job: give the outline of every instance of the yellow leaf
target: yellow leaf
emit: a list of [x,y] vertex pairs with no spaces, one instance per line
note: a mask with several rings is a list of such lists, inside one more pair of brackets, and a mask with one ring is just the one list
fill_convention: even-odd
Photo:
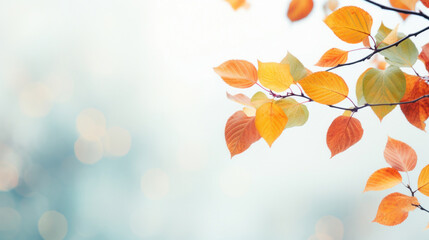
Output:
[[331,105],[338,103],[345,99],[347,96],[349,91],[347,85],[343,79],[339,76],[333,73],[329,72],[316,72],[302,79],[299,83],[310,98],[315,101],[322,104]]
[[293,79],[290,72],[290,68],[288,64],[274,63],[276,62],[264,63],[258,61],[258,74],[259,80],[263,86],[276,92],[282,92],[289,88],[292,83],[293,83]]
[[367,12],[360,8],[352,6],[347,6],[339,9],[329,15],[324,21],[333,32],[338,37],[342,40],[348,43],[357,43],[361,42],[371,34],[371,29],[373,21],[371,16]]
[[371,68],[369,68],[363,72],[358,79],[357,83],[356,84],[356,95],[358,102],[359,105],[363,105],[367,102],[366,101],[363,95],[363,79],[365,75]]
[[346,62],[348,57],[348,51],[344,51],[340,49],[336,48],[332,48],[326,52],[316,64],[316,66],[325,67],[334,67],[340,64],[342,64]]
[[251,103],[253,107],[257,109],[264,104],[268,102],[269,102],[273,101],[267,97],[264,92],[259,91],[253,95],[251,99]]
[[373,173],[369,178],[366,185],[364,192],[369,191],[376,191],[388,189],[393,187],[402,182],[402,177],[398,171],[396,169],[392,168],[382,168]]
[[228,85],[233,87],[242,88],[248,88],[254,85],[257,81],[257,71],[253,64],[247,61],[243,60],[230,60],[213,69]]
[[262,138],[264,138],[267,143],[271,147],[272,143],[280,136],[286,125],[288,121],[287,117],[283,110],[277,105],[273,102],[269,102],[264,104],[256,110],[256,117],[255,124]]
[[288,18],[293,22],[304,18],[312,11],[313,7],[313,0],[292,0],[289,6],[287,14]]
[[[400,101],[404,95],[406,88],[406,84],[405,77],[403,73],[398,67],[394,66],[390,66],[384,71],[373,68],[367,71],[363,78],[362,87],[363,95],[368,104],[381,104],[396,103]],[[381,120],[397,106],[395,105],[392,106],[386,105],[382,106],[371,106],[374,112],[378,117]]]
[[276,103],[285,113],[288,118],[288,121],[286,125],[286,128],[288,128],[296,126],[301,126],[305,124],[308,119],[309,115],[308,109],[307,108],[304,104],[300,103],[295,100],[291,98],[285,98],[287,99],[283,99],[276,101]]
[[293,78],[294,82],[295,83],[296,83],[303,78],[310,74],[308,68],[307,70],[304,66],[295,56],[288,52],[281,62],[281,64],[288,64],[290,67],[290,72]]
[[397,24],[395,28],[390,32],[382,42],[387,44],[388,45],[392,44],[398,41],[399,40],[398,35],[398,30],[399,24]]
[[418,191],[419,191],[423,194],[427,196],[429,196],[429,165],[426,165],[421,171],[418,180]]

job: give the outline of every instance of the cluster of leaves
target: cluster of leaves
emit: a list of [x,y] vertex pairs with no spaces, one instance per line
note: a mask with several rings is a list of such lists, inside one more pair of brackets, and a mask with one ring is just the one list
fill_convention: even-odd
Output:
[[[346,6],[336,10],[338,1],[328,0],[324,7],[332,11],[324,20],[326,24],[338,38],[349,44],[363,43],[363,47],[351,50],[344,50],[333,48],[327,51],[315,65],[322,67],[328,67],[325,71],[312,72],[290,53],[280,62],[258,62],[258,68],[246,60],[229,60],[214,68],[215,72],[229,85],[236,88],[249,88],[256,85],[262,89],[250,98],[241,93],[234,95],[227,93],[228,98],[243,105],[243,109],[236,112],[228,119],[225,129],[225,139],[232,157],[247,150],[253,143],[263,138],[269,146],[288,128],[302,126],[308,121],[309,112],[305,104],[313,102],[344,111],[342,115],[336,117],[328,128],[326,139],[327,145],[331,152],[331,157],[349,148],[361,139],[364,131],[359,120],[353,116],[361,109],[370,107],[380,121],[398,105],[406,118],[412,125],[424,131],[426,126],[425,122],[429,116],[429,92],[428,77],[421,77],[413,67],[419,58],[429,72],[429,43],[422,47],[420,53],[410,38],[428,30],[429,27],[408,35],[398,32],[398,25],[392,29],[381,23],[376,34],[372,36],[373,19],[369,13],[357,6]],[[385,158],[392,167],[378,170],[369,178],[365,191],[387,189],[403,181],[399,171],[408,172],[415,168],[417,157],[413,149],[400,141],[389,138],[385,152]],[[417,191],[429,196],[429,165],[422,170],[418,182],[418,189],[414,191],[409,184],[405,186],[411,191],[411,197],[396,192],[389,195],[381,202],[375,221],[385,225],[397,225],[406,219],[409,211],[419,208],[427,212],[413,195]],[[385,61],[376,61],[377,67],[369,68],[360,75],[356,82],[356,104],[349,96],[349,87],[342,77],[330,71],[338,68],[359,63],[379,55],[383,56]],[[362,0],[384,9],[399,13],[403,19],[413,15],[429,20],[429,16],[414,9],[418,0],[390,0],[391,6],[385,6],[371,0]],[[313,0],[291,0],[287,14],[290,20],[295,21],[305,18],[313,8]],[[370,51],[365,57],[352,61],[348,61],[349,53],[357,50]],[[235,8],[242,6],[247,1],[227,0]],[[345,100],[350,101],[351,107],[344,107],[336,105]],[[404,73],[403,68],[411,69],[416,75]],[[429,7],[429,0],[420,0],[424,6]]]
[[[384,152],[384,156],[387,163],[392,167],[383,168],[376,171],[369,177],[364,191],[378,191],[391,188],[401,183],[410,191],[411,197],[397,192],[390,194],[383,199],[380,204],[375,218],[373,221],[384,225],[391,226],[402,223],[408,216],[408,212],[418,208],[428,212],[429,211],[421,206],[418,200],[414,195],[417,191],[429,197],[429,165],[423,168],[419,176],[417,186],[418,184],[417,190],[415,190],[410,186],[410,182],[408,172],[413,170],[415,168],[417,161],[417,156],[415,151],[407,144],[389,137]],[[403,180],[402,176],[399,172],[403,172],[406,174],[408,181],[407,185],[402,182]]]

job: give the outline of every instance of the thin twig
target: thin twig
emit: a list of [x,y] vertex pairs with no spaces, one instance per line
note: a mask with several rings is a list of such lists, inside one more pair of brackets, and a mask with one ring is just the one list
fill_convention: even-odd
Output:
[[372,4],[377,6],[383,9],[405,14],[416,15],[424,18],[428,20],[429,20],[429,16],[420,11],[419,12],[402,9],[386,6],[378,3],[371,0],[363,0],[365,1]]
[[373,52],[362,58],[352,62],[341,64],[338,65],[334,67],[328,69],[325,71],[330,71],[340,67],[352,65],[367,60],[371,59],[374,55],[378,53],[388,49],[392,47],[397,46],[404,41],[411,37],[414,37],[425,31],[429,30],[429,26],[417,32],[413,33],[410,34],[394,43],[387,46],[381,48],[377,48],[373,50]]

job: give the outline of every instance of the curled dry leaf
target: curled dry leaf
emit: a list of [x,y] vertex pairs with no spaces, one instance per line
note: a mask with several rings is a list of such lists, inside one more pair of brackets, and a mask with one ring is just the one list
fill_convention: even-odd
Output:
[[403,142],[396,140],[392,138],[388,137],[388,141],[386,145],[384,153],[384,157],[387,163],[397,170],[407,172],[412,170],[415,168],[417,161],[417,156],[415,151],[410,146]]
[[383,199],[380,204],[378,209],[377,214],[373,222],[377,222],[383,225],[389,226],[393,226],[402,223],[408,216],[408,212],[414,210],[419,203],[416,197],[412,197],[399,193],[395,192],[395,193],[390,194]]
[[269,102],[264,104],[257,109],[256,114],[255,124],[261,136],[268,144],[271,148],[272,143],[280,136],[284,129],[288,121],[287,117],[283,110],[276,104],[273,102]]
[[[425,122],[429,116],[429,98],[425,98],[414,103],[406,104],[402,104],[400,107],[403,113],[407,119],[411,124],[424,131],[426,126]],[[411,75],[405,74],[406,80],[406,91],[403,98],[402,97],[401,102],[405,102],[412,101],[421,97],[425,95],[429,94],[429,86],[424,80],[417,76],[413,76]]]
[[429,43],[425,44],[422,48],[422,50],[419,55],[418,58],[419,59],[424,63],[427,71],[429,72]]
[[360,121],[355,118],[346,116],[339,116],[332,122],[328,130],[327,135],[326,141],[329,148],[331,152],[331,158],[337,154],[346,150],[350,147],[356,143],[361,139],[363,134],[363,130]]
[[423,194],[427,196],[429,196],[429,165],[428,165],[424,167],[420,173],[418,180],[418,191],[419,191]]
[[338,37],[342,40],[348,43],[360,43],[371,34],[371,29],[373,21],[371,16],[367,12],[362,9],[358,7],[352,6],[347,6],[339,9],[330,14],[324,21],[333,32]]
[[293,78],[290,72],[290,67],[288,64],[274,63],[276,62],[264,63],[258,61],[258,77],[260,82],[263,86],[276,92],[281,92],[287,90],[293,82]]
[[316,64],[316,66],[325,67],[334,67],[340,64],[342,64],[346,62],[348,57],[348,51],[344,51],[340,49],[336,48],[332,48],[326,52]]
[[248,149],[252,144],[260,139],[260,135],[255,126],[255,117],[249,117],[242,111],[238,111],[232,115],[228,120],[226,124],[225,131],[225,137],[228,148],[232,157],[237,154],[241,153]]
[[289,6],[287,14],[288,18],[293,22],[304,18],[309,15],[313,8],[313,0],[292,0]]
[[242,60],[230,60],[223,63],[217,67],[213,69],[227,84],[233,87],[240,88],[248,88],[254,85],[257,81],[258,76],[257,71],[254,65],[248,61]]
[[402,182],[402,177],[398,171],[396,169],[392,168],[382,168],[373,173],[369,178],[365,187],[364,192],[369,191],[378,191],[388,189],[395,186],[400,183]]
[[349,89],[343,78],[336,74],[329,72],[317,72],[312,74],[311,74],[304,78],[299,83],[308,96],[316,102],[328,105],[332,105],[338,103],[342,101],[347,97]]

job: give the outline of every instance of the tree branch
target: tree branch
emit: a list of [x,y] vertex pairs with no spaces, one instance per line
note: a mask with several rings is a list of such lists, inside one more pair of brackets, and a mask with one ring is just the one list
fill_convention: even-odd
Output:
[[337,66],[328,69],[325,71],[330,71],[340,67],[351,65],[371,59],[372,57],[373,56],[378,53],[388,49],[395,46],[396,47],[401,43],[411,37],[414,37],[420,34],[425,31],[429,30],[429,26],[419,31],[408,35],[394,43],[384,47],[374,49],[374,51],[366,56],[358,60],[351,62],[337,65]]
[[[347,108],[334,105],[325,105],[329,107],[342,110],[354,112],[358,112],[360,109],[373,106],[393,106],[398,105],[409,104],[417,102],[425,98],[429,98],[429,94],[426,94],[416,99],[409,101],[404,102],[388,103],[371,104],[367,103],[361,106],[356,106],[351,108]],[[284,95],[277,94],[270,90],[269,93],[275,98],[282,98],[282,99],[290,97],[299,97],[307,99],[310,102],[315,101],[302,93],[300,94],[296,94],[292,92],[288,93]]]
[[418,12],[414,11],[410,11],[408,10],[391,7],[380,4],[371,0],[363,0],[365,1],[372,4],[377,6],[383,9],[393,11],[400,13],[408,14],[413,15],[419,16],[424,18],[428,20],[429,20],[429,16],[425,14],[421,11]]

